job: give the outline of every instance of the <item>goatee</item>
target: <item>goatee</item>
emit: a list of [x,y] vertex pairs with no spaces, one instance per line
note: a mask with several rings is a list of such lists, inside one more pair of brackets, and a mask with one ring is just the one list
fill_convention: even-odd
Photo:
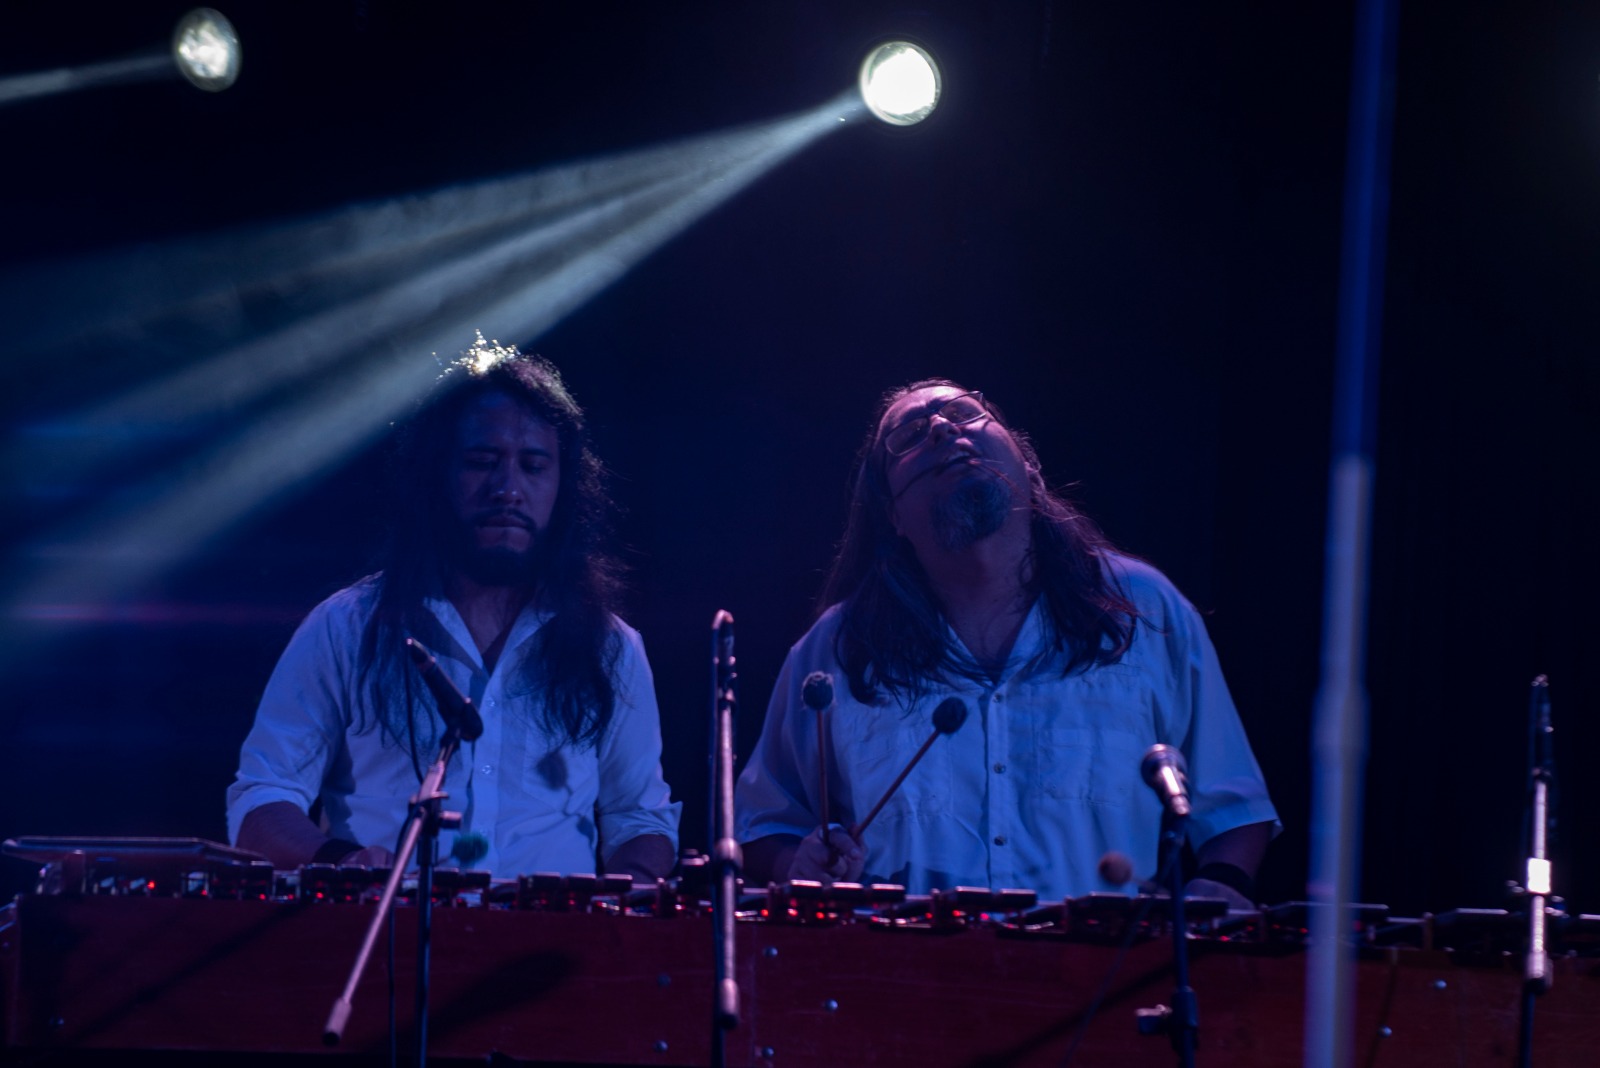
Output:
[[483,586],[502,587],[520,586],[532,583],[536,576],[536,557],[532,549],[521,552],[501,547],[489,548],[473,547],[463,552],[457,562],[460,569],[468,578]]
[[931,507],[933,532],[940,546],[947,551],[959,552],[1000,530],[1011,510],[1012,502],[1009,487],[997,478],[979,475],[964,479],[949,493],[935,499]]
[[536,582],[540,567],[541,532],[535,531],[532,543],[525,549],[518,550],[502,545],[484,547],[474,543],[474,534],[470,528],[463,529],[453,543],[452,564],[462,575],[483,586],[504,587],[525,586]]

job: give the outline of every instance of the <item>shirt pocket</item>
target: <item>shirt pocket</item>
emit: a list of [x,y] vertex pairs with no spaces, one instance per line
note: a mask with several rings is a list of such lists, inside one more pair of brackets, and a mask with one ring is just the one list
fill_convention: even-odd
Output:
[[1036,733],[1038,742],[1037,765],[1042,793],[1049,797],[1100,804],[1127,805],[1141,784],[1140,767],[1144,752],[1156,739],[1151,701],[1139,670],[1118,664],[1103,666],[1063,681],[1059,697],[1050,707],[1049,716]]
[[1149,743],[1146,737],[1121,731],[1076,728],[1070,729],[1057,728],[1047,731],[1046,744],[1040,756],[1043,791],[1049,797],[1087,801],[1091,803],[1127,805],[1141,787],[1141,762]]

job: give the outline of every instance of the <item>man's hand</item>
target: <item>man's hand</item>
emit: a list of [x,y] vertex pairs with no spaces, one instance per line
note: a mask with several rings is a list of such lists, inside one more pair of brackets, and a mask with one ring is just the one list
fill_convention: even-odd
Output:
[[339,859],[338,864],[342,866],[359,866],[373,868],[392,868],[395,859],[393,853],[387,848],[380,846],[367,846]]
[[1227,902],[1230,911],[1257,911],[1257,905],[1249,900],[1242,894],[1230,887],[1208,879],[1196,878],[1188,881],[1185,886],[1185,898],[1201,897],[1222,899]]
[[828,829],[828,839],[824,841],[820,827],[801,840],[790,864],[788,878],[822,881],[857,881],[864,870],[865,852],[841,825],[835,824]]

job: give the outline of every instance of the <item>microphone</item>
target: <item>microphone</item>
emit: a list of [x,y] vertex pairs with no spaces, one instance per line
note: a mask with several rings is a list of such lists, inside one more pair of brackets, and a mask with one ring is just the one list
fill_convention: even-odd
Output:
[[834,701],[834,678],[829,672],[813,671],[803,680],[802,697],[805,706],[821,714]]
[[1191,808],[1187,793],[1186,762],[1178,748],[1158,743],[1147,751],[1141,763],[1141,774],[1144,780],[1160,797],[1165,808],[1173,817],[1182,818],[1190,816]]
[[734,663],[734,617],[725,610],[717,610],[712,623],[713,639],[713,653],[714,669],[717,669],[719,680],[722,672],[731,671]]
[[825,713],[832,706],[834,699],[834,680],[831,674],[820,671],[813,671],[804,679],[802,690],[802,699],[805,705],[815,713],[817,729],[819,796],[819,811],[823,841],[827,841],[830,822],[828,785],[827,778],[827,743]]
[[414,639],[407,637],[405,644],[425,684],[434,697],[447,728],[458,726],[462,740],[472,742],[483,734],[483,723],[478,711],[469,698],[462,694],[437,666],[436,660],[429,650]]
[[933,732],[894,781],[865,818],[849,832],[858,843],[866,829],[897,790],[911,771],[921,760],[940,736],[952,734],[965,723],[968,713],[967,705],[959,697],[951,696],[938,705],[932,716]]

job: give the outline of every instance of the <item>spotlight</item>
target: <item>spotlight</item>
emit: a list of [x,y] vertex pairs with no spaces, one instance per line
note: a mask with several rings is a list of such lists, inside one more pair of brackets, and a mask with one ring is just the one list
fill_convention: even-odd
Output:
[[938,68],[930,54],[916,45],[905,41],[894,41],[877,46],[862,63],[859,79],[860,92],[867,108],[879,119],[896,126],[912,126],[928,117],[937,105],[941,86]]
[[197,8],[187,13],[179,22],[173,34],[172,45],[173,58],[183,76],[200,89],[215,92],[231,87],[238,75],[241,59],[238,37],[228,19],[215,9]]

